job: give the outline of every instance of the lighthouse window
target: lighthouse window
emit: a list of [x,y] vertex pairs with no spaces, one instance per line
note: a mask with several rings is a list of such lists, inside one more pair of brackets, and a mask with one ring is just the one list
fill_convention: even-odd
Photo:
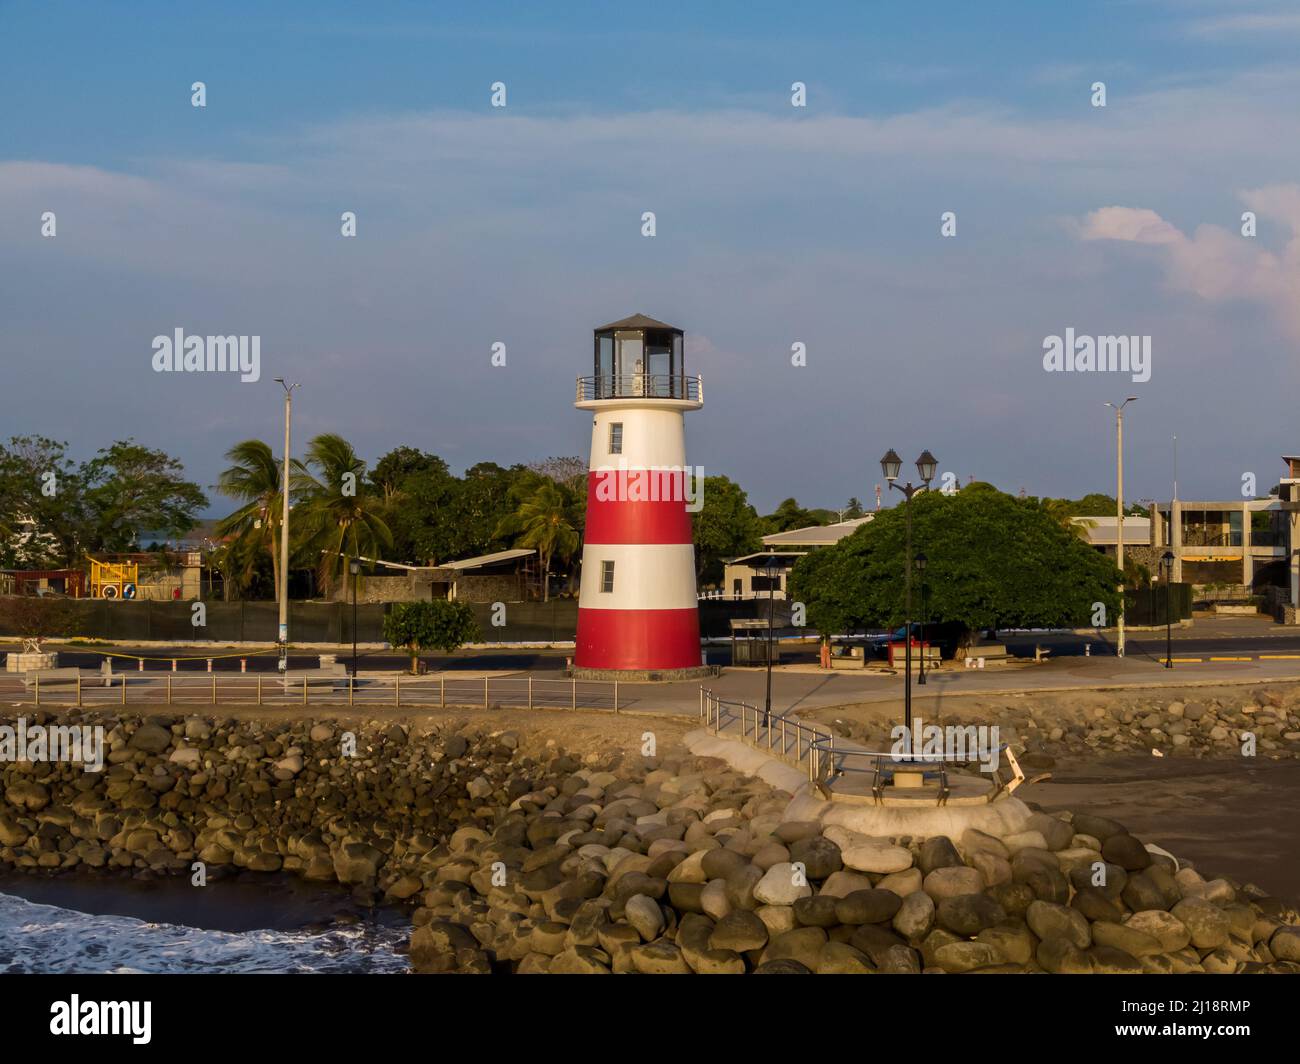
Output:
[[612,560],[602,560],[601,581],[601,593],[612,593],[614,589],[614,570],[615,562]]
[[611,423],[609,437],[609,454],[622,454],[623,434],[623,423]]

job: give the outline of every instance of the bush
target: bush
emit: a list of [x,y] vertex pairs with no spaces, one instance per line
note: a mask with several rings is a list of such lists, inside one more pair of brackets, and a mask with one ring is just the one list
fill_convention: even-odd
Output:
[[467,603],[445,600],[434,600],[396,604],[384,620],[384,637],[393,647],[406,650],[410,654],[412,674],[417,673],[420,653],[431,650],[440,650],[450,654],[466,643],[476,641],[481,635],[472,610]]

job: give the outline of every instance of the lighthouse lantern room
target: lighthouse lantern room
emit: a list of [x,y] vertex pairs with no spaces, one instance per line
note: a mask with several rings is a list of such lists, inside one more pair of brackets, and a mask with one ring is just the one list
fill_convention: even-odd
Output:
[[593,375],[578,378],[576,407],[592,413],[592,436],[574,674],[589,677],[688,677],[702,674],[691,515],[702,490],[702,478],[693,477],[685,462],[684,413],[703,406],[701,380],[684,372],[683,330],[640,314],[595,329]]

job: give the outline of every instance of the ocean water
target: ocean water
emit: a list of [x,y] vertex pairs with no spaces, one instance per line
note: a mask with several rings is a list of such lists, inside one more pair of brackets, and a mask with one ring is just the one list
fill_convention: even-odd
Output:
[[229,931],[145,920],[132,916],[88,913],[0,893],[0,973],[159,973],[402,973],[410,970],[406,956],[398,951],[409,938],[409,928],[372,922],[333,925],[320,929],[260,929]]

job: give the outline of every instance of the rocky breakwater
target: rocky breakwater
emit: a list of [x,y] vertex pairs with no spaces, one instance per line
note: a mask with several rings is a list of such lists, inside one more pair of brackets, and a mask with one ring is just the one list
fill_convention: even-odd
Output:
[[74,762],[23,761],[0,764],[0,867],[31,872],[192,876],[197,861],[210,879],[244,871],[294,873],[307,879],[346,885],[362,902],[406,901],[430,888],[447,852],[444,841],[463,825],[490,823],[509,802],[544,785],[559,786],[582,764],[542,738],[521,749],[520,733],[472,726],[462,721],[418,732],[403,724],[110,716],[78,713],[27,716],[27,726],[70,725],[105,728],[105,770],[92,774]]
[[792,796],[727,768],[720,759],[673,757],[638,779],[601,771],[581,770],[559,784],[516,797],[495,823],[458,828],[436,860],[435,881],[415,913],[410,957],[419,971],[483,973],[503,964],[520,973],[643,973],[652,974],[1013,972],[1090,973],[1300,971],[1300,930],[1295,909],[1250,885],[1205,877],[1168,855],[1150,850],[1111,819],[1030,812],[1018,829],[1001,836],[969,829],[959,838],[875,838],[817,820],[783,820]]

